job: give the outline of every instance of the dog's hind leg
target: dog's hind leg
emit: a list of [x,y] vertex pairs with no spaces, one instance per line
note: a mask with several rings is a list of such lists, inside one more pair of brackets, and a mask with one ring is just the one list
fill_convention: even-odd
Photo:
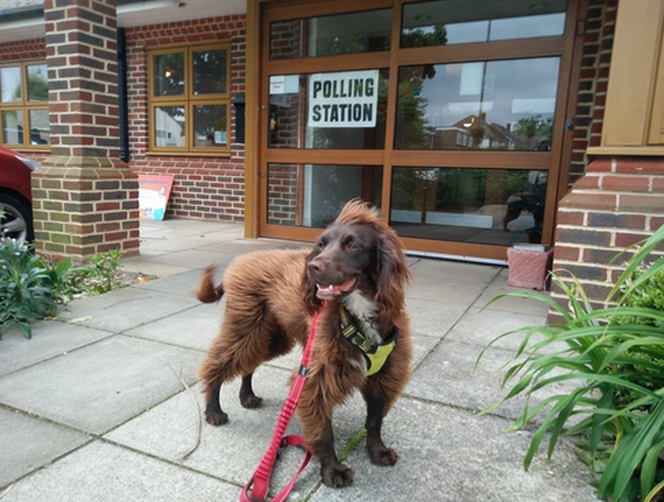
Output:
[[258,354],[248,357],[251,351],[238,350],[238,344],[234,344],[225,336],[220,336],[212,345],[199,370],[199,375],[204,385],[205,401],[205,411],[206,421],[212,425],[221,425],[228,422],[228,415],[222,410],[220,402],[220,392],[222,384],[242,374],[242,382],[240,397],[243,406],[252,407],[247,405],[253,398],[255,407],[260,403],[260,399],[255,396],[251,387],[251,380],[253,372],[263,360]]

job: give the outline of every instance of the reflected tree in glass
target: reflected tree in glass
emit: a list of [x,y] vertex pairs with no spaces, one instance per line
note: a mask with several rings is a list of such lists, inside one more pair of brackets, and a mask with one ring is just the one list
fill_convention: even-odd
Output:
[[21,67],[6,67],[0,69],[0,78],[2,102],[19,102],[22,100],[21,91]]
[[540,114],[529,117],[519,119],[514,126],[514,132],[516,136],[521,136],[528,139],[528,144],[537,143],[536,150],[551,150],[551,140],[553,132],[553,117],[543,118]]
[[428,31],[418,28],[402,33],[401,41],[402,47],[407,47],[411,48],[418,47],[425,47],[447,45],[447,31],[444,25],[438,24],[433,26],[433,31]]
[[48,101],[48,95],[47,65],[31,65],[27,67],[28,81],[28,101]]
[[436,71],[434,65],[424,65],[422,66],[404,67],[400,69],[397,105],[397,115],[395,141],[397,148],[409,149],[428,148],[427,141],[433,134],[433,129],[429,127],[426,116],[428,100],[420,95],[425,80],[434,78]]
[[226,73],[227,69],[227,55],[226,50],[206,50],[193,52],[193,94],[197,95],[202,94],[219,94],[227,92],[227,77]]
[[185,78],[184,65],[184,53],[174,53],[174,54],[155,55],[153,59],[154,65],[154,96],[161,96],[184,95]]

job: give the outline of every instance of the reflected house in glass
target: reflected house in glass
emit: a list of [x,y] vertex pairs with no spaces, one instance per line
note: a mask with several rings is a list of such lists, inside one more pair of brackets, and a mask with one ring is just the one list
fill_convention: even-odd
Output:
[[440,149],[475,148],[488,149],[514,150],[518,140],[510,131],[510,123],[506,127],[496,123],[487,123],[485,112],[478,115],[470,115],[460,120],[449,127],[436,127],[433,136],[432,149]]
[[155,122],[156,128],[155,132],[156,138],[156,142],[159,146],[170,147],[183,144],[184,116],[176,110],[165,110],[161,108],[155,108]]

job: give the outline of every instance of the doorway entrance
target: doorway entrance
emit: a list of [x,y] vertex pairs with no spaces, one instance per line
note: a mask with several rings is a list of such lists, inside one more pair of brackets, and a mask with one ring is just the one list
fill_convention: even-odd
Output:
[[313,241],[349,199],[361,198],[372,203],[402,239],[408,250],[448,255],[504,260],[507,248],[516,243],[552,243],[555,211],[571,141],[568,116],[578,0],[440,0],[418,1],[396,0],[255,2],[260,30],[258,145],[253,166],[257,170],[256,221],[258,236]]

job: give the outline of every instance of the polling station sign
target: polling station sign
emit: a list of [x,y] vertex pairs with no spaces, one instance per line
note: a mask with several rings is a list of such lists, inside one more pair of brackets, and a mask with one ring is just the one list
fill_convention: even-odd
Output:
[[310,74],[308,82],[308,95],[309,99],[308,120],[308,127],[347,128],[353,128],[376,127],[379,70],[365,70],[345,72]]

